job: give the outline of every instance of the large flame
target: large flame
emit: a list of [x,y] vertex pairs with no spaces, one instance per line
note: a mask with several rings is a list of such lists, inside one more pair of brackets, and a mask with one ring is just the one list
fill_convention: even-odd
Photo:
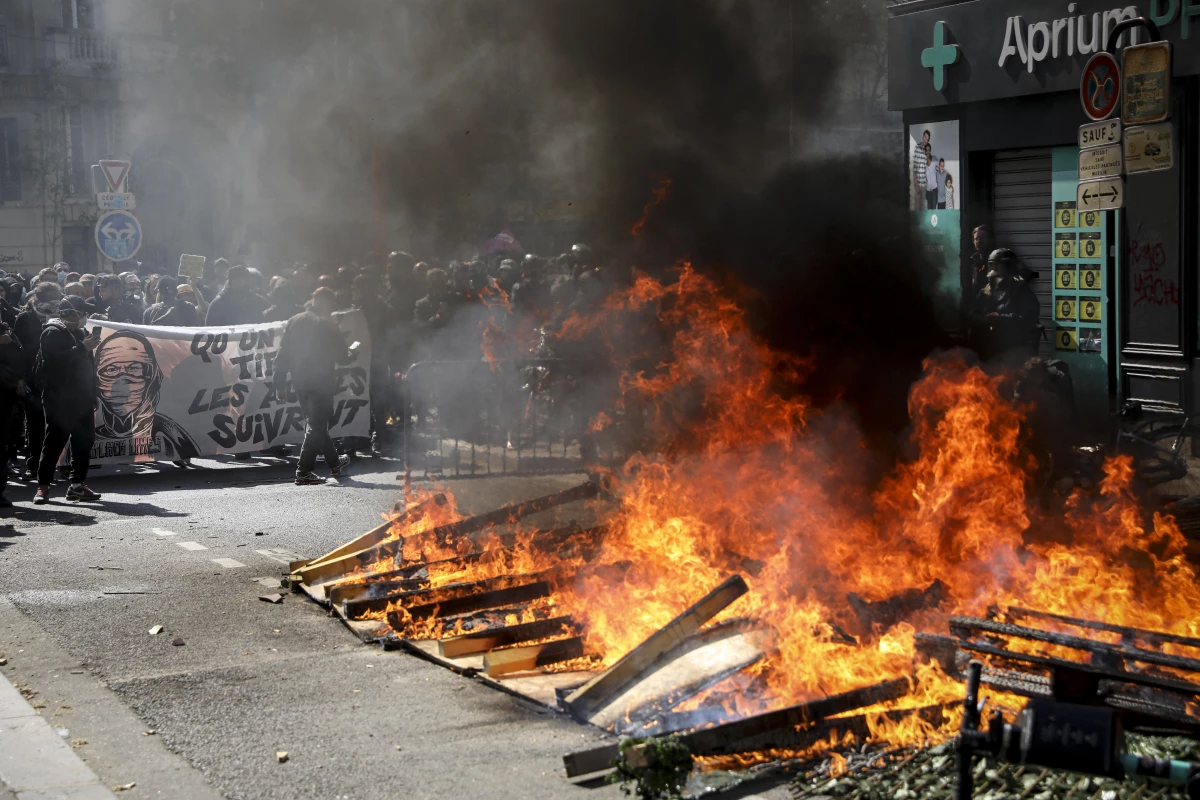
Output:
[[[942,632],[951,613],[983,614],[990,606],[1015,605],[1200,637],[1200,589],[1181,534],[1170,517],[1144,515],[1131,490],[1133,470],[1128,459],[1112,459],[1099,494],[1074,494],[1054,508],[1042,507],[1028,489],[1036,465],[1023,440],[1023,412],[1007,397],[1005,376],[990,374],[961,352],[935,354],[910,394],[911,455],[874,488],[868,488],[866,445],[846,412],[813,409],[800,390],[806,371],[805,361],[774,351],[754,335],[738,302],[714,282],[684,264],[668,283],[638,273],[631,287],[564,321],[562,338],[604,342],[613,363],[623,365],[620,410],[656,443],[613,474],[617,500],[603,522],[610,527],[599,552],[554,599],[555,614],[569,613],[582,625],[588,650],[614,663],[719,582],[735,573],[744,575],[752,590],[724,613],[756,619],[771,632],[771,652],[757,666],[690,702],[722,705],[728,715],[743,715],[865,686],[896,676],[914,676],[914,693],[902,703],[912,708],[961,700],[962,688],[931,664],[920,664],[913,644],[917,630]],[[563,563],[554,555],[530,549],[522,557],[480,561],[452,572],[453,580],[475,580],[506,571],[537,572]],[[902,723],[871,723],[874,735],[907,742],[947,733],[955,721],[931,725],[913,716]],[[893,617],[856,614],[851,596],[864,608],[906,595],[934,598]],[[629,345],[651,340],[666,343],[660,354]],[[595,430],[612,424],[607,414],[593,422]]]

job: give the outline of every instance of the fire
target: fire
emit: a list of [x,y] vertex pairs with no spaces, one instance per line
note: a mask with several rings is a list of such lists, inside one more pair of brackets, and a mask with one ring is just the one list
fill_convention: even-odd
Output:
[[652,190],[653,199],[647,202],[639,219],[631,226],[630,233],[633,238],[638,238],[642,235],[650,213],[653,208],[665,201],[669,194],[672,181],[668,176],[658,176],[659,186]]
[[[654,452],[636,454],[611,476],[615,502],[603,510],[608,532],[590,560],[537,549],[522,535],[515,546],[485,543],[492,554],[429,576],[434,585],[566,567],[575,574],[554,593],[553,614],[570,615],[581,625],[587,652],[611,665],[727,576],[742,573],[751,590],[717,618],[748,617],[767,628],[770,644],[764,660],[680,707],[719,706],[727,716],[742,716],[911,675],[914,691],[904,700],[861,712],[945,706],[943,715],[870,719],[871,736],[901,744],[943,738],[955,729],[962,687],[915,653],[916,632],[944,630],[947,617],[1013,605],[1200,637],[1200,589],[1180,531],[1166,515],[1145,517],[1131,489],[1133,473],[1129,459],[1113,459],[1098,495],[1073,494],[1054,508],[1043,507],[1028,487],[1037,463],[1025,447],[1022,410],[1009,400],[1009,377],[989,373],[958,351],[929,357],[924,376],[909,392],[913,453],[874,488],[864,482],[865,443],[846,414],[812,407],[801,389],[809,365],[802,359],[774,351],[757,338],[735,298],[685,263],[669,283],[639,273],[630,287],[609,297],[596,311],[567,318],[559,335],[607,342],[613,363],[630,365],[621,376],[624,415],[636,414],[657,443]],[[404,561],[462,555],[462,542],[425,542],[418,533],[432,525],[405,530]],[[670,344],[667,354],[654,361],[615,343],[647,338],[629,334],[649,318]],[[615,421],[606,415],[593,421],[593,429],[608,428]],[[653,201],[661,203],[671,183],[665,178]]]

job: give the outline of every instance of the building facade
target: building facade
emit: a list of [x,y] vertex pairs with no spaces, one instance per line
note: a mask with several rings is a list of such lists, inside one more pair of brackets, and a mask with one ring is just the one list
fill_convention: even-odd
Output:
[[[135,258],[147,272],[172,269],[182,252],[235,254],[245,239],[246,225],[235,212],[244,193],[227,132],[244,118],[244,110],[227,101],[200,106],[186,95],[164,105],[156,77],[177,55],[168,35],[171,15],[168,4],[149,4],[132,15],[132,6],[104,0],[10,0],[0,5],[0,269],[33,273],[60,260],[83,272],[114,270],[95,245],[94,228],[99,215],[94,192],[108,190],[94,165],[101,159],[131,160],[129,188],[137,198],[136,214],[143,225],[143,246]],[[116,271],[132,268],[131,262],[119,262]]]
[[[969,300],[971,231],[976,225],[991,224],[999,247],[1011,247],[1035,275],[1033,287],[1041,303],[1042,353],[1061,358],[1070,365],[1081,415],[1095,421],[1128,399],[1162,411],[1188,413],[1200,406],[1200,358],[1197,310],[1197,138],[1197,77],[1200,73],[1200,19],[1189,3],[1163,0],[1121,7],[1097,0],[1046,3],[1041,0],[915,0],[893,6],[889,23],[889,98],[892,109],[902,111],[908,135],[905,155],[914,219],[920,236],[940,225],[949,280]],[[1140,16],[1152,20],[1172,47],[1168,111],[1174,134],[1174,168],[1125,177],[1123,208],[1093,213],[1078,205],[1080,127],[1090,121],[1082,106],[1081,82],[1088,63],[1120,22]],[[930,208],[922,178],[927,151],[939,163],[953,164],[953,205]],[[1149,42],[1151,34],[1141,26],[1114,42],[1118,63],[1125,45]],[[1104,82],[1103,92],[1114,91],[1121,81]]]

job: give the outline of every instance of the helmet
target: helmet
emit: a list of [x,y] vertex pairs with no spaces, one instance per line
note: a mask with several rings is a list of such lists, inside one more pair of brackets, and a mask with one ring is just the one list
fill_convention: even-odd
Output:
[[988,258],[988,263],[990,267],[997,268],[1002,271],[1009,272],[1016,271],[1019,260],[1015,252],[1008,248],[1000,248],[992,251]]

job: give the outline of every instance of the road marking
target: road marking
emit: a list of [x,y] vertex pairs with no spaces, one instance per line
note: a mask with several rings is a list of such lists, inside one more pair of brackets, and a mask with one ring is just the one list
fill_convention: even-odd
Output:
[[299,556],[288,551],[277,549],[265,549],[261,550],[255,550],[255,552],[277,562],[287,565],[293,561],[299,559]]
[[207,549],[205,546],[195,542],[177,542],[177,545],[189,551],[198,551]]
[[224,568],[239,568],[244,567],[247,565],[230,558],[216,558],[211,560]]
[[151,531],[157,535],[162,536],[173,536],[178,534],[176,532],[161,528],[152,528]]

